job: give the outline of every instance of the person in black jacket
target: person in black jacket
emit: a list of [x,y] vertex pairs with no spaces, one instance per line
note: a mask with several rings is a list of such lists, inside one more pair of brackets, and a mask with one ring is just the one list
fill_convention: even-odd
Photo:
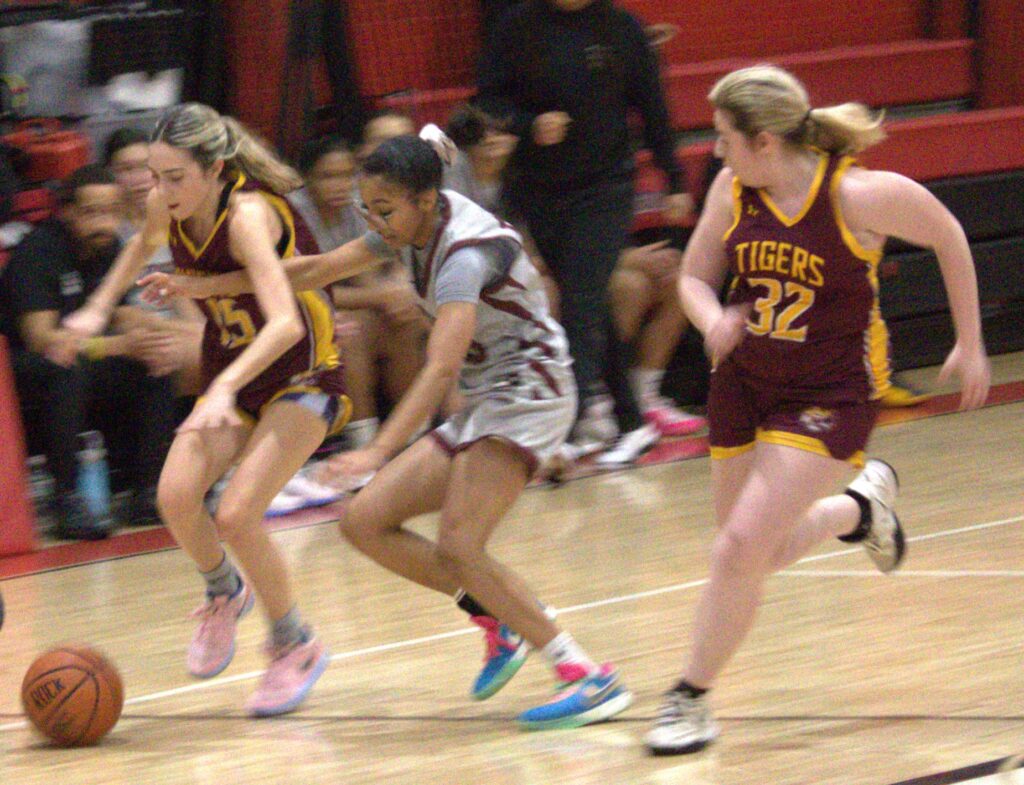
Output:
[[613,400],[620,440],[597,460],[602,465],[631,464],[658,441],[657,429],[645,423],[625,376],[630,364],[627,346],[613,327],[608,294],[609,280],[627,236],[633,210],[634,147],[628,120],[632,109],[643,119],[644,141],[668,179],[670,193],[665,204],[672,220],[681,220],[693,207],[684,187],[659,78],[658,63],[641,22],[609,0],[527,0],[506,12],[486,43],[481,57],[477,103],[488,113],[505,121],[519,140],[510,168],[505,195],[514,214],[525,222],[561,290],[563,321],[570,343],[582,402],[574,440],[609,442],[616,434],[607,428],[605,388]]
[[102,539],[112,531],[114,519],[91,512],[76,490],[78,435],[97,426],[103,432],[110,449],[113,468],[120,470],[130,495],[127,518],[133,525],[158,522],[154,501],[156,480],[174,428],[174,391],[169,379],[152,377],[138,356],[133,334],[112,334],[83,339],[61,325],[60,320],[80,307],[102,279],[121,249],[117,231],[124,215],[124,194],[111,173],[99,165],[86,165],[74,173],[63,183],[59,216],[40,224],[17,246],[0,280],[0,330],[10,341],[15,384],[25,412],[26,432],[44,451],[56,481],[57,520],[54,535],[69,539]]

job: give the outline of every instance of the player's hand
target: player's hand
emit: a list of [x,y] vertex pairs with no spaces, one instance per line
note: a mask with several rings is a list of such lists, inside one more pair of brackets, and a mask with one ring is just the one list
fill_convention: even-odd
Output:
[[158,377],[163,377],[181,369],[185,365],[187,356],[184,350],[188,342],[171,330],[143,330],[138,332],[135,341],[135,357],[145,363],[151,376]]
[[142,277],[136,282],[138,286],[143,287],[141,298],[144,302],[158,306],[167,305],[174,297],[183,297],[191,299],[202,299],[206,294],[201,291],[200,280],[193,276],[174,275],[161,272],[152,272]]
[[238,427],[244,425],[236,407],[236,394],[211,385],[193,410],[177,429],[178,433],[196,430]]
[[378,307],[389,320],[396,325],[405,325],[414,323],[424,316],[419,306],[417,297],[408,284],[387,284],[380,287],[378,291]]
[[89,338],[100,334],[106,326],[109,320],[109,316],[103,308],[88,303],[81,308],[64,317],[61,324],[64,328],[84,338]]
[[954,373],[959,377],[961,384],[961,398],[959,410],[975,409],[983,405],[987,398],[991,381],[991,369],[989,361],[982,345],[972,350],[965,348],[958,340],[944,362],[938,378],[940,383],[946,383]]
[[547,146],[559,144],[565,140],[571,119],[567,113],[560,111],[542,113],[533,120],[533,138],[535,143],[540,146]]
[[711,361],[712,369],[716,368],[721,362],[727,358],[743,339],[746,333],[746,321],[752,310],[751,304],[725,306],[722,314],[707,331],[704,341],[706,351]]
[[387,454],[371,444],[363,448],[351,451],[343,452],[324,462],[324,466],[318,480],[334,487],[340,484],[344,484],[346,478],[358,477],[376,472],[387,462]]

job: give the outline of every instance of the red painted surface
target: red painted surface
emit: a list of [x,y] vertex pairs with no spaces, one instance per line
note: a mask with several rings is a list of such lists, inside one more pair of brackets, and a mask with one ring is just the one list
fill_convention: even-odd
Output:
[[1021,53],[1021,43],[1024,39],[1024,4],[1019,0],[981,0],[982,21],[979,37],[982,78],[979,104],[984,107],[998,107],[1024,104],[1024,58]]
[[10,366],[6,339],[0,335],[0,556],[31,552],[35,547],[34,527],[35,523],[33,510],[28,500],[25,472],[26,459],[23,434],[13,376]]

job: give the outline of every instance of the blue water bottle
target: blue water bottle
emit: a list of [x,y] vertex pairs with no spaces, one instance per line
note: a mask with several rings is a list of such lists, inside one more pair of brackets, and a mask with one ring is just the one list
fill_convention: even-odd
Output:
[[77,492],[84,502],[89,511],[96,519],[101,520],[108,518],[110,513],[110,495],[109,472],[102,434],[98,431],[89,431],[79,435],[80,449],[78,457]]

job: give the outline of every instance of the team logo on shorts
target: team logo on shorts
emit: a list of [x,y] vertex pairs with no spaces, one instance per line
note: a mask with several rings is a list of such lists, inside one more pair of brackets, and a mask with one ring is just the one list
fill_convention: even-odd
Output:
[[813,433],[822,433],[830,431],[835,427],[835,418],[834,413],[830,410],[824,409],[817,407],[812,407],[803,411],[800,416],[799,421],[804,428]]

